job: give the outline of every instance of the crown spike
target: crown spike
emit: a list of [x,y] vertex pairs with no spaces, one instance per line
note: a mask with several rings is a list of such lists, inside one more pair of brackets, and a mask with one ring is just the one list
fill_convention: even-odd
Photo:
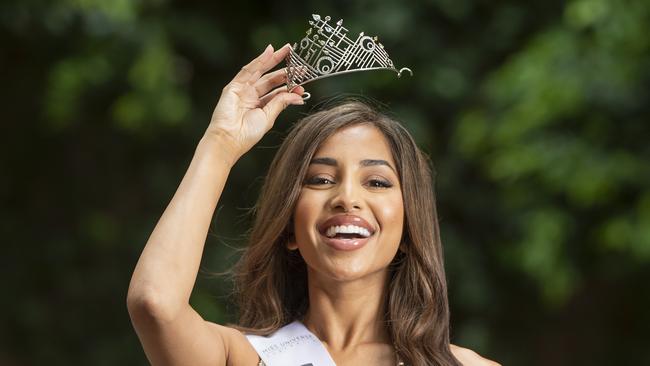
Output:
[[408,71],[411,77],[412,75],[413,77],[413,73],[411,69],[404,67],[405,68],[401,68],[398,72],[398,75],[397,75],[399,79],[401,76],[403,71]]

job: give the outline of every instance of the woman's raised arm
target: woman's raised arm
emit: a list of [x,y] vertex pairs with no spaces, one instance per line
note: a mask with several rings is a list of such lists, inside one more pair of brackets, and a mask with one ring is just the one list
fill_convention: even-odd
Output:
[[[285,58],[289,51],[288,45],[276,51],[269,45],[261,55],[240,70],[233,80],[224,88],[209,125],[198,145],[188,169],[171,201],[163,213],[145,246],[132,275],[127,297],[127,305],[132,322],[150,362],[155,365],[225,365],[234,363],[234,358],[241,360],[244,355],[236,355],[236,350],[247,347],[244,336],[237,331],[204,321],[189,305],[189,300],[197,275],[210,222],[231,168],[242,155],[253,147],[272,126],[279,113],[290,104],[303,104],[301,86],[289,94],[286,90],[286,73],[282,70],[266,73]],[[256,363],[254,352],[245,359]]]

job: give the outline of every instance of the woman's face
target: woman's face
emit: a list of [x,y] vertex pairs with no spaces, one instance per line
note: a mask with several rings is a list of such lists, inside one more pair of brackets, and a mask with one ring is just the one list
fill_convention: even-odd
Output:
[[297,247],[312,273],[339,281],[348,281],[385,271],[398,250],[403,230],[404,212],[400,182],[388,142],[382,133],[375,127],[369,124],[359,124],[341,129],[324,141],[314,155],[303,182],[303,187],[294,212],[294,229],[296,241],[289,244],[292,249]]

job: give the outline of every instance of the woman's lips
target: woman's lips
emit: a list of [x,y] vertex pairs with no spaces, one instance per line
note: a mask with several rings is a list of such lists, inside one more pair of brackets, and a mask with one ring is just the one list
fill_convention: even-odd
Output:
[[369,237],[365,238],[357,238],[343,239],[331,237],[331,238],[324,235],[320,234],[321,237],[326,244],[334,249],[344,251],[351,251],[359,249],[363,247],[374,235],[374,234]]

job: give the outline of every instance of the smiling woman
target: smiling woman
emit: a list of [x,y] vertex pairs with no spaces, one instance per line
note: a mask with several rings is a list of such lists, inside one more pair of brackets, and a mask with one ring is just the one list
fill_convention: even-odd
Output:
[[255,218],[246,250],[235,269],[240,316],[238,325],[224,326],[204,321],[189,305],[189,297],[196,278],[207,230],[231,166],[269,131],[280,112],[290,104],[301,104],[302,86],[286,93],[284,70],[264,74],[289,53],[287,45],[274,53],[270,48],[243,69],[224,90],[207,131],[178,190],[151,235],[134,271],[127,300],[130,316],[149,360],[154,364],[231,365],[353,365],[476,365],[493,364],[472,352],[449,344],[449,313],[441,244],[429,161],[401,124],[360,101],[345,100],[314,113],[295,124],[276,154],[255,208]]
[[[427,364],[426,360],[435,364],[453,364],[449,349],[446,289],[429,166],[408,133],[401,125],[360,102],[344,101],[338,105],[310,115],[295,125],[273,161],[257,209],[249,247],[241,262],[239,284],[241,323],[245,331],[266,334],[295,319],[302,319],[308,328],[312,327],[334,356],[347,343],[345,331],[338,329],[330,317],[336,317],[338,321],[355,323],[362,331],[352,335],[364,340],[371,331],[382,336],[372,346],[390,355],[394,343],[402,359],[409,364]],[[355,233],[355,227],[370,234],[366,239]]]

